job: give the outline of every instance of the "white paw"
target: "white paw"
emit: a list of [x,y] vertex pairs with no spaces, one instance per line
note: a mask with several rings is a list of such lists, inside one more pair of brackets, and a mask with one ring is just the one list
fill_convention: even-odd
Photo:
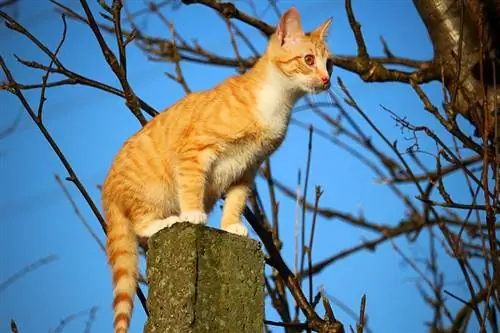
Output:
[[248,235],[248,231],[246,227],[243,224],[239,223],[235,223],[226,227],[224,230],[230,233],[231,233],[242,236],[246,236]]
[[141,237],[146,237],[148,238],[155,234],[161,230],[169,227],[174,223],[172,219],[177,220],[178,220],[178,216],[173,216],[166,219],[162,219],[154,220],[148,223],[147,224],[143,229],[137,230],[137,235]]
[[171,227],[172,225],[180,222],[180,220],[179,216],[174,216],[176,215],[172,216],[171,216],[165,219],[165,224],[166,222],[167,227]]
[[207,214],[201,211],[188,211],[181,213],[181,214],[178,220],[178,222],[188,222],[194,224],[201,224],[206,225],[207,223]]

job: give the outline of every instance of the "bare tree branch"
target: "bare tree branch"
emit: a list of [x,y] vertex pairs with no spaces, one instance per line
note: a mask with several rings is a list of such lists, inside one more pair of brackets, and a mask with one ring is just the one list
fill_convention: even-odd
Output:
[[45,257],[43,257],[28,265],[23,268],[9,277],[4,281],[0,283],[0,294],[4,291],[11,285],[19,279],[23,277],[29,273],[41,267],[49,264],[53,262],[59,258],[56,255],[52,254]]

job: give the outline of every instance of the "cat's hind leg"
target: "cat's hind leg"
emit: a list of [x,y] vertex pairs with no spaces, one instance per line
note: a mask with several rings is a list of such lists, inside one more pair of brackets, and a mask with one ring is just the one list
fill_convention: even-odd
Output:
[[140,237],[146,237],[148,238],[165,228],[169,228],[174,224],[179,222],[179,216],[171,216],[164,219],[154,219],[147,221],[141,221],[135,228],[136,234]]

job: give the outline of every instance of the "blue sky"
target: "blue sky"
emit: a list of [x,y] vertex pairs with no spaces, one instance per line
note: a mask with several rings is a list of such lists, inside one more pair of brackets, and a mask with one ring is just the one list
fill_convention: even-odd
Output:
[[[80,222],[54,178],[55,173],[65,178],[66,173],[56,156],[14,96],[0,90],[0,126],[8,126],[21,112],[21,122],[13,134],[0,142],[0,283],[26,265],[50,254],[56,254],[59,259],[21,278],[0,293],[0,331],[6,332],[11,318],[17,321],[21,333],[32,333],[54,329],[65,316],[97,307],[92,332],[109,332],[112,326],[110,274],[104,254]],[[72,86],[47,90],[44,122],[100,208],[100,195],[96,186],[102,182],[112,159],[125,139],[141,127],[120,98],[87,87]],[[323,285],[327,292],[357,311],[361,295],[367,294],[368,325],[375,332],[398,332],[417,333],[425,330],[424,322],[431,319],[432,313],[422,300],[415,286],[417,276],[401,259],[388,243],[376,248],[376,252],[361,252],[332,266],[315,278],[314,291]],[[375,176],[366,166],[315,134],[309,193],[314,193],[314,185],[321,185],[324,191],[321,205],[357,215],[361,213],[370,220],[381,224],[396,225],[404,215],[404,207],[386,186],[374,183]],[[353,1],[355,13],[360,23],[371,55],[383,56],[379,36],[385,37],[395,55],[424,60],[433,57],[432,48],[425,29],[411,2],[398,0],[381,0],[376,2]],[[435,121],[426,113],[410,87],[402,84],[366,84],[354,75],[336,68],[332,78],[341,77],[359,104],[391,141],[398,139],[402,148],[408,144],[392,119],[379,105],[384,105],[417,125],[424,124],[442,133]],[[128,48],[128,66],[129,80],[137,95],[160,111],[184,95],[183,89],[164,74],[174,69],[171,64],[151,62],[133,45]],[[214,12],[200,5],[163,10],[181,35],[188,40],[197,39],[203,47],[219,54],[233,56],[225,24]],[[68,36],[59,56],[66,67],[81,74],[117,87],[118,83],[105,61],[89,28],[68,19]],[[310,30],[333,15],[329,44],[333,53],[354,55],[356,44],[346,18],[343,0],[329,1],[278,1],[282,12],[294,4],[302,14],[304,29]],[[49,1],[23,0],[19,8],[17,19],[53,50],[62,32],[62,21]],[[313,260],[318,261],[375,235],[360,231],[339,221],[319,218],[317,226]],[[272,159],[274,177],[293,187],[300,169],[304,170],[307,151],[307,131],[291,125],[286,141]],[[5,28],[3,23],[0,28],[0,51],[19,83],[39,83],[43,73],[25,69],[14,60],[13,53],[25,59],[49,62],[29,41]],[[186,63],[182,68],[192,91],[207,89],[235,72],[231,69]],[[279,194],[281,235],[284,245],[283,254],[289,265],[293,267],[295,202]],[[445,274],[446,288],[466,298],[468,293],[460,278],[456,263],[438,249],[441,269]],[[395,241],[412,258],[424,258],[428,252],[428,237],[426,233],[410,246],[404,238]],[[67,182],[67,187],[82,213],[100,237],[104,239],[98,223],[74,186]],[[138,20],[150,35],[170,37],[170,31],[157,20]],[[268,1],[255,0],[261,18],[276,25],[277,17],[272,10],[263,11]],[[328,129],[312,112],[303,111],[296,114],[295,119]],[[250,27],[238,24],[252,39],[260,51],[264,50],[267,41]],[[145,317],[140,306],[136,306],[130,332],[141,332]],[[84,332],[87,316],[81,315],[67,325],[64,332]],[[433,102],[441,101],[441,87],[435,83],[424,87]],[[388,150],[353,110],[352,115],[384,150]],[[347,325],[355,325],[355,321],[333,304],[337,317]],[[40,92],[31,91],[25,93],[33,107],[37,106]],[[67,0],[62,2],[82,13],[78,2]],[[421,148],[435,152],[434,145],[422,139]],[[210,226],[216,226],[219,213],[217,208],[210,220]],[[129,1],[131,9],[142,7],[144,1]],[[433,156],[422,156],[423,161],[434,167]],[[459,189],[462,180],[454,179],[448,186]],[[262,196],[267,200],[267,189],[259,179]],[[239,8],[250,11],[246,2],[237,1]],[[451,300],[448,304],[453,311],[461,306]],[[406,186],[407,194],[416,195],[415,188]],[[268,318],[277,320],[275,312],[267,310]],[[315,100],[328,101],[326,95],[318,95]],[[115,48],[115,42],[107,36],[108,42]],[[463,196],[456,191],[456,199]]]

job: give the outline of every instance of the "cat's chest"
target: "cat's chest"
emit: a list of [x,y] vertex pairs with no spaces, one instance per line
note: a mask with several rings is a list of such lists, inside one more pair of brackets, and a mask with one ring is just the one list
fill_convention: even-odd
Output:
[[268,86],[260,91],[256,103],[256,113],[263,128],[266,136],[270,139],[281,139],[286,133],[290,115],[291,108],[293,103],[290,98],[274,87]]
[[259,139],[246,139],[239,142],[230,144],[226,146],[221,154],[214,160],[210,179],[213,185],[218,191],[223,192],[232,184],[243,176],[247,171],[254,170],[278,147],[279,143],[274,139],[264,137]]

